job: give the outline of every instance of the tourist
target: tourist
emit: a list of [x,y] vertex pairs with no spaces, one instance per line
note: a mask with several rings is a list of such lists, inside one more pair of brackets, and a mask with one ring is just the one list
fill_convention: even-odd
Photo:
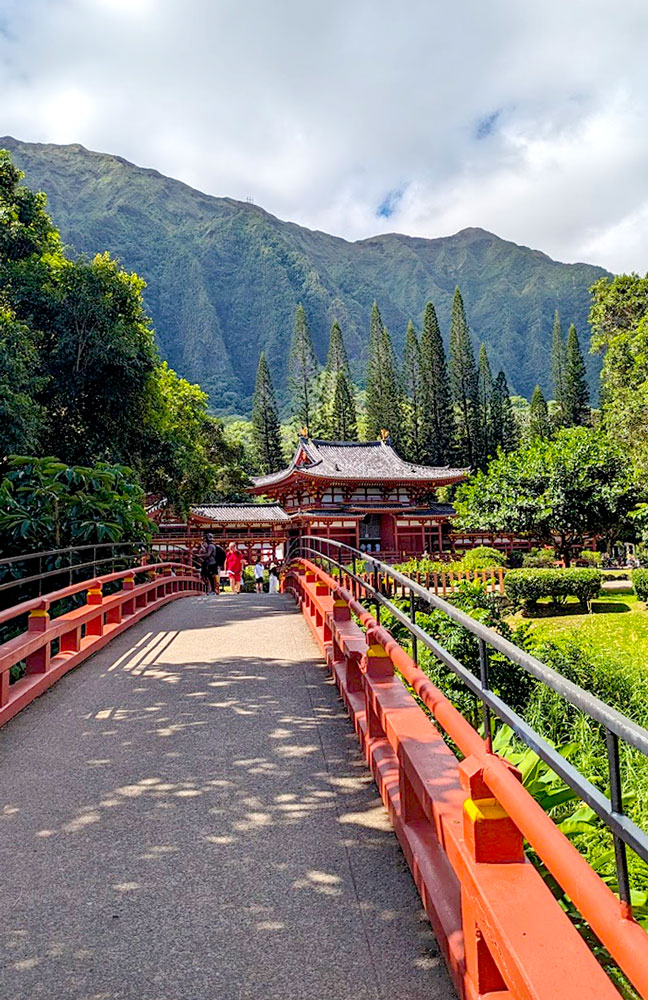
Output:
[[212,534],[208,532],[198,554],[201,559],[201,575],[208,585],[211,593],[218,594],[220,589],[219,582],[219,571],[225,560],[225,555],[224,551],[221,547],[214,544]]
[[232,593],[236,594],[240,593],[242,571],[244,562],[242,554],[237,550],[235,542],[233,541],[229,544],[225,562],[225,566],[227,571]]
[[273,594],[279,592],[279,577],[277,564],[273,563],[269,569],[269,593]]
[[261,561],[261,557],[257,556],[254,567],[254,571],[255,589],[257,593],[263,593],[264,571],[263,565]]

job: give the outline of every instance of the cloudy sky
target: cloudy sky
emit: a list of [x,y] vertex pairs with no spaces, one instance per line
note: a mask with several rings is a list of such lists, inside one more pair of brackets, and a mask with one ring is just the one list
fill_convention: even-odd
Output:
[[279,217],[354,239],[390,230],[434,238],[474,225],[568,261],[585,260],[619,270],[648,271],[648,4],[641,0],[455,0],[226,0],[0,0],[0,133],[31,141],[75,142],[155,168],[212,194],[251,199]]

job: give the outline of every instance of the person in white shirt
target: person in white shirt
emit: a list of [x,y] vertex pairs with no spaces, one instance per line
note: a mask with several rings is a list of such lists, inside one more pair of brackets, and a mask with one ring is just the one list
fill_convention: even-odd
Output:
[[253,568],[255,584],[255,589],[257,593],[263,593],[264,569],[260,556],[258,556]]

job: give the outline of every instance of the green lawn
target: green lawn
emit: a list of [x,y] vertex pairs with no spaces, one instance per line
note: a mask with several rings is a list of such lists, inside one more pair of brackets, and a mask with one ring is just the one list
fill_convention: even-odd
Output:
[[538,616],[522,618],[520,612],[510,619],[511,625],[523,621],[531,623],[534,635],[548,639],[567,634],[573,634],[590,641],[597,649],[614,655],[637,667],[648,669],[648,611],[645,604],[632,593],[604,591],[592,605],[592,614],[573,610],[581,608],[577,602],[565,604],[554,614],[548,613],[554,609],[551,604],[540,604],[542,611]]

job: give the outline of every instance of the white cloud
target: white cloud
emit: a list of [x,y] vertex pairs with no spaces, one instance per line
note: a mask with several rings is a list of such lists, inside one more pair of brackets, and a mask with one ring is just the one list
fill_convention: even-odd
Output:
[[[466,0],[452,7],[441,0],[275,0],[5,0],[0,17],[0,131],[33,141],[80,142],[91,148],[113,152],[181,179],[212,194],[249,197],[281,217],[355,239],[392,229],[433,238],[473,224],[567,260],[587,259],[615,269],[648,270],[648,67],[643,56],[648,10],[642,0],[618,0],[612,17],[604,0],[549,0],[532,6],[515,0]],[[391,195],[390,215],[377,214]]]

